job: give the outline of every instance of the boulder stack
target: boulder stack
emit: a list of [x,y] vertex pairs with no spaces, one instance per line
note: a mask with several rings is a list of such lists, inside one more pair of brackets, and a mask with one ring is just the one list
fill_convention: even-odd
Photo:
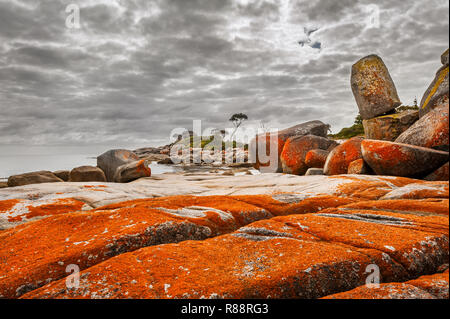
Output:
[[309,151],[318,149],[327,151],[329,149],[337,146],[336,142],[323,137],[311,135],[307,135],[305,136],[297,136],[289,138],[286,142],[280,157],[284,173],[299,175],[304,175],[309,167],[305,162],[306,156]]
[[[312,135],[322,137],[327,137],[330,126],[320,121],[311,121],[309,122],[303,123],[276,133],[269,133],[256,136],[251,142],[249,146],[249,153],[250,159],[255,165],[254,167],[264,172],[283,172],[282,163],[280,158],[285,144],[288,139],[292,137],[299,137],[307,135]],[[260,147],[266,147],[265,151],[258,148]]]

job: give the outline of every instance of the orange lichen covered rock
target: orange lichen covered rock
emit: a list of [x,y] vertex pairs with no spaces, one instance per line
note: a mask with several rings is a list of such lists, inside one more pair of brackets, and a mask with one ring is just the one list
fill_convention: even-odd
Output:
[[318,298],[356,288],[364,284],[368,275],[365,271],[369,265],[378,265],[383,282],[403,281],[415,278],[422,274],[436,272],[439,266],[448,260],[448,218],[436,216],[420,216],[379,211],[368,213],[364,211],[349,213],[336,211],[325,213],[283,216],[256,222],[229,234],[201,241],[185,241],[181,243],[148,247],[112,258],[81,272],[79,288],[67,288],[65,278],[22,296],[27,298]]
[[352,66],[351,83],[352,90],[361,115],[363,119],[370,119],[393,110],[401,104],[397,92],[395,85],[383,60],[378,55],[370,55],[361,59]]
[[[181,196],[177,197],[130,202],[93,211],[72,213],[54,216],[34,222],[25,224],[0,233],[0,295],[10,298],[19,296],[48,282],[65,276],[65,267],[69,264],[77,264],[82,270],[118,254],[138,249],[146,246],[190,240],[198,240],[232,231],[254,221],[272,217],[271,213],[261,208],[226,197],[197,197]],[[14,203],[8,203],[9,207]]]
[[322,137],[310,135],[304,136],[297,136],[289,138],[286,142],[280,157],[284,173],[299,175],[304,175],[309,167],[305,162],[306,156],[310,150],[317,149],[327,150],[331,147],[335,147],[337,142]]
[[348,170],[348,174],[353,174],[364,175],[371,174],[372,172],[371,168],[367,165],[363,159],[357,159],[349,164]]
[[385,141],[369,140],[364,140],[361,144],[362,154],[364,159],[375,172],[379,175],[385,175],[411,177],[418,177],[423,176],[433,171],[441,166],[448,161],[450,153],[422,147]]
[[80,201],[71,198],[63,198],[59,199],[39,200],[32,201],[30,200],[20,199],[8,200],[0,201],[0,230],[8,229],[24,223],[48,217],[50,216],[64,214],[85,209],[89,209],[91,208]]
[[438,106],[424,116],[396,139],[396,143],[401,143],[414,145],[423,147],[439,149],[448,151],[449,147],[449,103],[447,102],[446,104]]
[[287,129],[279,131],[275,133],[270,133],[258,135],[249,143],[249,154],[251,162],[255,163],[255,168],[260,170],[263,172],[268,172],[272,173],[277,172],[282,172],[282,166],[280,158],[285,143],[290,137],[297,136],[313,135],[315,136],[326,137],[330,126],[320,121],[311,121],[309,122],[303,123]]
[[305,157],[305,164],[310,168],[323,168],[325,164],[327,158],[330,152],[331,151],[319,149],[315,149],[308,152]]
[[350,291],[340,293],[325,297],[324,299],[449,299],[449,272],[431,275],[423,276],[414,280],[408,281],[404,283],[383,283],[376,287],[362,286]]
[[329,155],[325,164],[324,171],[325,175],[336,175],[347,174],[349,164],[354,161],[358,159],[362,158],[361,147],[361,143],[364,139],[360,137],[355,137],[350,139],[333,149]]

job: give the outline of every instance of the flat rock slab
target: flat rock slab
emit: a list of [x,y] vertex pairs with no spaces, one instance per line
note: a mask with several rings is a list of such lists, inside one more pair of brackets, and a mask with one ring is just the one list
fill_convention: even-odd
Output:
[[380,284],[379,287],[371,287],[363,286],[347,292],[340,293],[325,297],[324,299],[449,299],[449,274],[448,270],[444,273],[438,273],[433,275],[423,276],[417,279],[405,282],[406,283],[390,283]]
[[89,210],[112,204],[134,200],[180,195],[210,196],[215,195],[268,195],[276,197],[283,201],[299,203],[307,199],[326,196],[364,200],[373,199],[404,199],[445,198],[449,196],[448,183],[442,182],[426,182],[406,178],[357,175],[325,176],[298,176],[278,174],[269,174],[250,176],[241,176],[187,175],[166,174],[126,184],[72,183],[40,184],[4,189],[0,189],[0,230],[8,229],[29,221],[80,210]]
[[363,285],[367,277],[366,268],[370,265],[377,265],[385,282],[413,280],[422,274],[436,272],[439,266],[448,261],[448,216],[425,216],[378,211],[343,211],[333,208],[323,213],[285,216],[255,222],[232,233],[201,241],[186,241],[182,243],[147,247],[115,257],[81,272],[79,289],[67,289],[65,279],[48,284],[23,296],[25,298],[318,298],[350,290]]

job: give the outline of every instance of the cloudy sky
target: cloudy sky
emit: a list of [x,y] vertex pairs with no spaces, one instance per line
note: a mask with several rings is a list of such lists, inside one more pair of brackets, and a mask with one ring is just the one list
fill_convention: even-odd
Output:
[[[351,124],[358,111],[349,86],[351,65],[365,55],[376,53],[382,57],[390,70],[402,101],[410,105],[416,96],[419,101],[440,65],[440,55],[449,45],[448,0],[412,1],[326,0],[147,0],[0,0],[0,145],[77,145],[100,144],[115,146],[143,146],[160,145],[168,141],[170,131],[176,127],[192,128],[192,119],[202,120],[204,127],[230,127],[228,120],[233,113],[244,112],[250,117],[249,125],[257,125],[262,120],[267,126],[282,128],[310,120],[319,119],[332,125],[333,132]],[[81,8],[79,29],[66,28],[66,7],[73,3]],[[304,29],[317,31],[307,35]],[[375,18],[379,11],[379,26]],[[306,42],[303,48],[298,41]]]

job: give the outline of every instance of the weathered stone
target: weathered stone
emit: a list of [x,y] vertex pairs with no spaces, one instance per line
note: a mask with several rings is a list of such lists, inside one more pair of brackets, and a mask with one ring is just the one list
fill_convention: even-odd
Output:
[[[428,273],[434,273],[448,258],[448,217],[409,213],[394,213],[382,210],[372,211],[362,210],[342,211],[337,208],[331,208],[319,213],[284,216],[258,221],[241,228],[232,233],[204,240],[184,241],[175,245],[163,245],[146,247],[119,255],[87,268],[82,267],[80,285],[78,289],[67,288],[65,277],[26,294],[22,298],[142,298],[146,299],[213,298],[239,299],[244,298],[318,298],[350,290],[364,285],[368,275],[366,271],[370,265],[377,264],[384,282],[397,282],[410,280]],[[10,276],[5,276],[0,282],[1,293],[7,296],[20,283]],[[3,258],[13,258],[10,249],[23,232],[7,236],[8,249],[0,250],[4,254]],[[21,274],[25,279],[26,272],[35,267],[24,268],[25,264],[19,260],[14,271],[22,270]],[[54,262],[41,271],[52,269],[52,275],[62,273]],[[9,267],[2,272],[12,273]]]
[[364,130],[365,134],[365,138],[370,139],[381,140],[394,141],[399,135],[405,131],[419,119],[419,111],[408,110],[403,112],[380,116],[372,119],[364,120],[363,121]]
[[409,177],[418,177],[423,176],[433,171],[448,161],[449,153],[411,145],[384,141],[368,140],[364,140],[361,144],[363,158],[374,171],[377,175],[385,175]]
[[325,297],[324,299],[449,299],[449,273],[448,272],[425,276],[403,283],[382,283],[378,286],[362,286],[350,291],[340,293]]
[[437,72],[435,78],[428,88],[423,97],[420,104],[420,118],[426,114],[437,106],[449,103],[449,66],[448,64],[441,67]]
[[325,164],[324,171],[325,175],[336,175],[347,174],[349,164],[354,161],[358,159],[362,158],[361,149],[361,143],[363,138],[359,137],[355,137],[350,139],[333,149],[329,155]]
[[449,106],[448,102],[446,104],[438,106],[426,114],[406,131],[399,136],[396,140],[397,143],[402,143],[448,151],[449,149]]
[[11,176],[9,178],[7,184],[9,187],[13,187],[26,185],[33,184],[48,183],[63,182],[63,180],[54,175],[52,172],[46,171],[41,171],[37,172],[34,172],[17,175]]
[[116,183],[127,183],[143,177],[150,177],[151,175],[150,162],[146,160],[142,160],[126,164],[125,164],[116,169],[116,173],[114,179]]
[[443,66],[444,64],[444,66],[449,64],[449,49],[447,49],[441,56],[441,62]]
[[[325,164],[327,158],[330,152],[331,151],[319,149],[315,149],[308,152],[305,157],[305,163],[308,167],[313,168],[323,168]],[[336,146],[338,145],[336,142]]]
[[425,180],[432,181],[448,181],[449,179],[449,162],[448,162],[442,166],[435,171],[424,178]]
[[[265,172],[273,173],[278,172],[282,172],[282,165],[280,157],[284,147],[285,142],[291,137],[298,136],[313,135],[323,137],[327,137],[330,126],[320,121],[311,121],[274,133],[269,133],[256,136],[249,144],[249,156],[250,162],[255,163],[255,168]],[[266,151],[264,153],[264,147]]]
[[100,168],[91,166],[80,166],[82,167],[75,168],[70,172],[69,181],[72,182],[106,182],[106,178],[104,173]]
[[349,164],[348,170],[348,174],[366,175],[374,173],[373,172],[371,169],[363,159],[357,159]]
[[68,170],[61,170],[53,172],[54,175],[66,182],[69,180],[70,175],[70,171]]
[[381,58],[376,55],[370,55],[360,60],[352,66],[351,85],[353,93],[359,108],[360,114],[363,119],[370,119],[388,112],[392,111],[397,107],[401,105],[396,88],[387,68]]
[[309,176],[324,175],[324,173],[323,168],[309,168],[305,174],[305,176]]
[[333,146],[337,144],[336,142],[323,137],[316,136],[312,135],[307,135],[305,136],[295,136],[288,139],[285,144],[282,152],[280,158],[282,162],[283,172],[296,175],[304,175],[309,168],[305,161],[306,156],[309,151],[315,149],[319,149],[326,150]]
[[126,150],[111,150],[97,157],[97,166],[104,172],[108,182],[114,182],[114,176],[118,167],[131,162],[139,161],[141,159],[137,155],[130,151]]

